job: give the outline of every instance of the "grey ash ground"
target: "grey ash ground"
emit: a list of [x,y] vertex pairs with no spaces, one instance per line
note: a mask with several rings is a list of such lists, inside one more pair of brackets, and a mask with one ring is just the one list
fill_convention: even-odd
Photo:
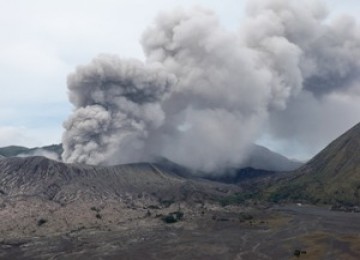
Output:
[[[329,209],[310,206],[279,206],[257,202],[253,200],[235,205],[224,206],[220,203],[223,199],[242,191],[241,186],[223,184],[202,179],[181,177],[163,166],[154,164],[138,164],[107,167],[99,167],[60,163],[40,157],[0,159],[0,259],[211,259],[288,259],[300,257],[304,259],[357,259],[360,255],[360,216],[356,213],[336,212]],[[164,221],[166,216],[172,216],[176,221]],[[300,251],[299,257],[294,255]]]
[[[357,259],[360,254],[359,242],[360,220],[357,214],[352,214],[341,212],[333,212],[323,208],[290,206],[266,209],[238,207],[209,207],[191,211],[184,205],[180,205],[185,212],[183,220],[174,224],[165,224],[159,217],[146,215],[136,217],[130,214],[133,218],[117,223],[104,225],[99,221],[91,227],[76,229],[55,235],[51,235],[6,239],[2,240],[0,248],[0,259],[157,259],[296,259],[294,252],[299,249],[301,259]],[[49,230],[52,219],[37,229]],[[168,208],[157,212],[168,212],[174,209]]]

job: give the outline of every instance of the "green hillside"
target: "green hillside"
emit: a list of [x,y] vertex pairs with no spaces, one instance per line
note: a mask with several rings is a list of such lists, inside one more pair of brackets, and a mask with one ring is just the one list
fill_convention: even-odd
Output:
[[51,145],[42,147],[28,148],[20,146],[9,146],[0,148],[0,155],[6,157],[10,157],[17,156],[23,154],[31,155],[31,154],[40,149],[41,150],[45,150],[47,151],[56,153],[60,155],[63,151],[62,145],[60,144],[53,144],[55,145]]
[[273,201],[305,201],[313,203],[330,204],[355,205],[360,205],[360,123],[352,128],[331,143],[310,161],[298,170],[288,178],[279,182],[267,190],[266,196]]

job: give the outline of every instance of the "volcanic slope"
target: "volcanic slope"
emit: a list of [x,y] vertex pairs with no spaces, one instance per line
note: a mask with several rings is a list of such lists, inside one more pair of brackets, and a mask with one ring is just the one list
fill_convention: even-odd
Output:
[[83,229],[110,230],[129,229],[133,224],[146,226],[157,225],[162,216],[174,212],[179,212],[181,207],[181,214],[185,213],[188,217],[198,213],[197,207],[204,208],[207,204],[217,205],[221,198],[241,191],[240,187],[193,178],[184,178],[156,164],[145,163],[111,166],[106,167],[75,164],[67,164],[51,160],[44,157],[23,157],[4,158],[0,160],[0,216],[3,220],[0,224],[0,238],[24,237],[33,236],[49,236]]
[[0,194],[10,197],[23,196],[34,196],[49,200],[60,202],[67,202],[75,200],[96,200],[119,199],[126,197],[130,194],[138,196],[148,196],[149,198],[167,200],[183,199],[189,195],[200,194],[206,196],[219,194],[221,189],[224,185],[203,180],[185,179],[156,164],[142,163],[123,165],[105,167],[75,164],[67,164],[55,161],[42,157],[29,157],[23,158],[13,157],[0,160]]
[[[299,168],[302,164],[302,163],[291,160],[262,146],[253,144],[249,149],[248,154],[243,163],[238,167],[243,168],[249,168],[260,169],[270,171],[292,171]],[[12,146],[4,147],[0,148],[0,157],[10,157],[17,156],[21,157],[32,156],[46,156],[53,155],[49,158],[60,158],[63,151],[62,144],[55,144],[41,147],[28,148],[20,146]]]
[[312,203],[331,204],[354,205],[360,205],[360,123],[359,123],[332,142],[311,160],[306,164],[292,174],[287,175],[290,176],[269,189],[270,197],[273,201],[290,200],[308,201]]
[[296,161],[290,159],[280,154],[270,150],[266,147],[254,144],[249,149],[249,154],[241,165],[240,169],[241,168],[250,168],[262,170],[278,172],[287,171],[293,171],[301,167],[303,163]]

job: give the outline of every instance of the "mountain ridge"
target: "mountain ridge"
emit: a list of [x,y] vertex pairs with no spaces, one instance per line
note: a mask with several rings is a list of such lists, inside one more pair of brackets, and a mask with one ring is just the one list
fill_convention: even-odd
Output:
[[359,123],[334,140],[307,163],[301,167],[296,171],[282,180],[273,187],[268,188],[271,197],[273,201],[286,200],[293,200],[306,201],[314,203],[329,204],[339,204],[360,205],[360,123]]
[[[255,144],[249,148],[249,153],[246,157],[244,161],[240,164],[238,168],[250,168],[275,172],[284,171],[291,171],[297,169],[304,164],[290,159],[265,147]],[[0,148],[0,157],[11,157],[18,156],[22,157],[29,156],[43,156],[47,157],[51,159],[60,159],[63,149],[61,144],[53,144],[48,146],[29,148],[22,146],[8,146]],[[160,160],[164,160],[161,157]],[[165,157],[164,159],[168,161]]]

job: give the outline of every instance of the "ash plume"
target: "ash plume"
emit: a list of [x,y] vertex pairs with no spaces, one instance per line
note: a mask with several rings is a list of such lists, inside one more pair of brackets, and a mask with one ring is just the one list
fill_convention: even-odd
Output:
[[246,40],[253,46],[266,45],[266,38],[279,38],[286,39],[300,48],[301,52],[299,67],[303,79],[302,90],[298,94],[288,98],[286,109],[271,112],[264,130],[271,138],[281,144],[283,151],[291,157],[296,149],[305,155],[302,159],[309,159],[309,154],[315,154],[332,140],[359,121],[360,103],[360,77],[360,28],[356,21],[353,17],[344,15],[330,19],[327,7],[320,1],[252,1],[248,8],[249,18],[245,26],[247,35]]
[[275,40],[281,40],[290,42],[296,46],[301,50],[301,54],[299,66],[304,83],[303,88],[317,96],[325,95],[333,91],[340,91],[351,88],[353,84],[359,82],[360,34],[359,27],[353,17],[344,15],[328,21],[329,12],[323,2],[310,0],[300,1],[272,0],[274,1],[255,0],[248,5],[248,14],[250,18],[245,26],[246,36],[246,40],[250,46],[256,46],[263,50],[270,48],[270,52],[277,48],[268,44]]
[[[65,132],[63,136],[64,152],[62,156],[64,161],[94,164],[109,164],[135,162],[161,156],[196,170],[211,172],[240,165],[246,157],[248,149],[259,136],[263,127],[278,113],[285,113],[292,103],[298,103],[297,97],[311,96],[311,102],[339,93],[350,96],[359,94],[357,83],[359,79],[360,61],[359,27],[351,17],[343,17],[329,21],[327,8],[319,1],[249,0],[246,19],[236,32],[228,31],[222,27],[215,13],[202,8],[161,13],[144,33],[141,41],[146,57],[146,62],[122,60],[114,56],[100,56],[86,66],[79,67],[68,79],[70,100],[75,106],[74,112],[64,124]],[[273,126],[274,135],[278,132]],[[279,126],[284,122],[277,120]]]
[[142,153],[148,135],[162,124],[165,116],[160,104],[161,100],[166,96],[174,82],[174,77],[155,64],[145,66],[142,62],[135,60],[122,60],[116,56],[103,55],[94,59],[89,65],[78,67],[75,73],[68,76],[68,84],[70,100],[75,107],[74,112],[64,124],[65,132],[63,136],[63,145],[64,151],[62,155],[63,161],[93,164],[112,163],[122,163],[142,160],[145,155]]

